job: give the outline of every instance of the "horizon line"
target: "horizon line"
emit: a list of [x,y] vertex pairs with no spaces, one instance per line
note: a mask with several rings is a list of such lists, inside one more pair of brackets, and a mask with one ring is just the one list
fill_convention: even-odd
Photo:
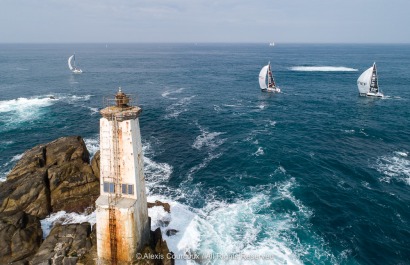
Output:
[[[46,45],[53,44],[101,44],[105,45],[112,44],[195,44],[193,45],[202,44],[262,44],[264,45],[272,42],[216,42],[211,42],[213,41],[205,42],[188,41],[184,42],[163,42],[153,41],[151,42],[147,41],[131,42],[133,41],[127,42],[128,41],[122,42],[106,42],[98,41],[96,42],[0,42],[0,45],[7,44],[48,44]],[[406,45],[410,44],[410,42],[274,42],[276,47],[279,43],[279,45],[284,44],[309,44],[318,45],[322,44],[327,45],[331,44],[336,45],[340,44],[349,45]]]

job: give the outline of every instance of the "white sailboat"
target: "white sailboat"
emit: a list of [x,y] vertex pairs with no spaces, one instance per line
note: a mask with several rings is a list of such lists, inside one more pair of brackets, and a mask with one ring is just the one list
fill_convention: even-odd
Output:
[[69,57],[68,60],[68,65],[70,70],[74,73],[78,74],[82,73],[82,70],[81,69],[76,67],[75,58],[75,53]]
[[275,43],[273,41],[269,43],[269,46],[275,46]]
[[374,63],[372,67],[369,68],[360,75],[357,81],[357,84],[360,96],[379,97],[383,97],[384,95],[380,92],[378,82],[376,63]]
[[266,64],[261,70],[259,74],[259,84],[262,91],[273,92],[275,92],[280,93],[281,91],[279,87],[277,87],[271,70],[270,61],[267,66]]

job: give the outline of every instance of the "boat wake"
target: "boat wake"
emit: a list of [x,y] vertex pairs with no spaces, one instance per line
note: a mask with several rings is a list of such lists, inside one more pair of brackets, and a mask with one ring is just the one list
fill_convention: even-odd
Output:
[[313,72],[355,72],[359,70],[357,69],[347,67],[339,66],[341,67],[329,66],[293,66],[295,67],[290,67],[290,70],[294,71]]

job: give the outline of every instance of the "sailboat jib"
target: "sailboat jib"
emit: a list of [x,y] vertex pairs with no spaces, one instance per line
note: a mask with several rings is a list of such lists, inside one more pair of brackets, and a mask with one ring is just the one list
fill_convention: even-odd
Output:
[[68,59],[68,64],[69,68],[72,72],[77,74],[82,73],[82,70],[79,68],[77,68],[75,60],[75,54],[71,55]]
[[369,68],[360,75],[357,81],[358,91],[359,89],[359,95],[362,96],[382,97],[384,96],[379,90],[377,71],[377,70],[375,62],[372,67]]

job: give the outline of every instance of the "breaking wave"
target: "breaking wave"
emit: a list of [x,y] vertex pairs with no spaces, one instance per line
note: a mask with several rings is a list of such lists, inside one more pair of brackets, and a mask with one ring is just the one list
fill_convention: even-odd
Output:
[[63,224],[68,224],[79,223],[88,222],[93,226],[96,222],[96,213],[92,212],[88,214],[68,213],[64,211],[60,211],[50,215],[50,216],[40,221],[41,222],[41,226],[43,233],[43,238],[46,238],[49,234],[52,228],[56,223]]
[[[258,187],[250,199],[240,199],[232,203],[211,200],[206,203],[205,207],[198,209],[190,208],[175,201],[159,196],[151,196],[147,199],[151,201],[160,200],[171,204],[171,213],[166,212],[162,207],[156,207],[149,209],[149,215],[152,219],[152,230],[160,228],[169,247],[176,255],[196,255],[201,258],[200,264],[302,264],[301,256],[305,260],[313,263],[317,262],[316,257],[329,257],[334,261],[336,260],[326,247],[324,241],[309,228],[308,220],[314,213],[293,196],[292,191],[296,184],[292,177],[291,179],[277,184]],[[176,260],[176,264],[197,264],[189,260]],[[303,229],[307,232],[300,239],[295,230]],[[241,260],[241,257],[265,257],[265,259],[258,258],[250,260]],[[287,204],[292,206],[286,211],[280,210]],[[167,235],[167,231],[174,231],[175,235]],[[277,194],[272,200],[270,193]]]

